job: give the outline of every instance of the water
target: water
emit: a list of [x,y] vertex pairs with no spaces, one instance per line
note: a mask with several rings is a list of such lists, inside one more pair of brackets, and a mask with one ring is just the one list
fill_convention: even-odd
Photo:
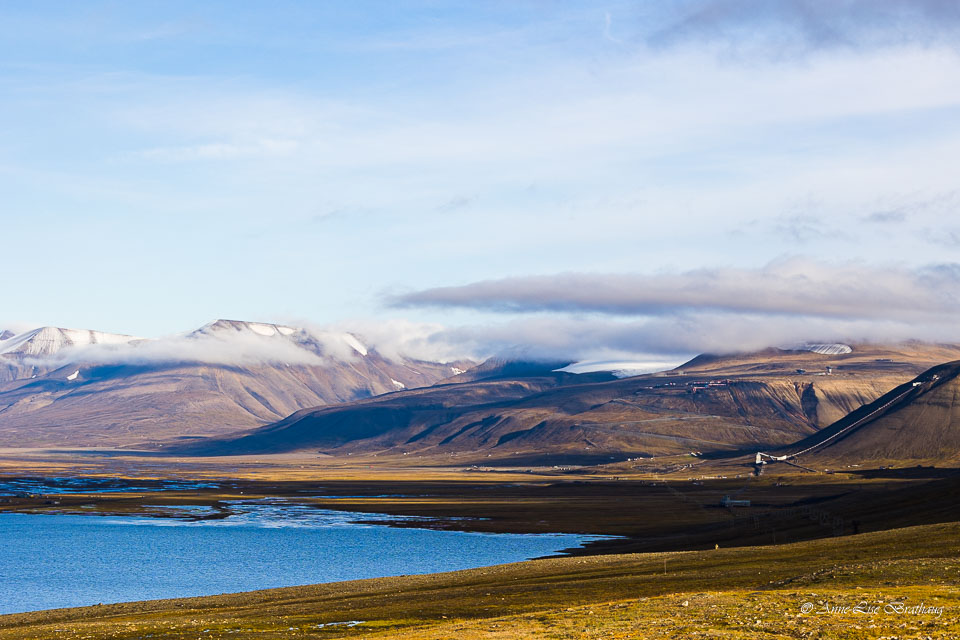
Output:
[[489,534],[392,527],[353,523],[357,519],[372,520],[388,518],[374,514],[348,514],[268,501],[232,503],[233,515],[219,520],[51,514],[0,513],[0,614],[125,601],[207,595],[303,584],[407,574],[441,572],[530,559],[577,546],[596,537],[562,534],[546,535]]
[[221,483],[194,481],[160,480],[139,483],[135,480],[105,478],[67,477],[25,477],[21,478],[0,478],[0,495],[9,495],[19,493],[36,493],[45,495],[94,492],[99,493],[169,491],[188,491],[220,487]]

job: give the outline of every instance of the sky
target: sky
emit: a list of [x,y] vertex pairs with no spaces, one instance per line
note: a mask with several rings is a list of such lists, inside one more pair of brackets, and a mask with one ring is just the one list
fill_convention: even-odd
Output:
[[430,355],[511,353],[580,358],[651,357],[824,340],[960,339],[950,317],[960,310],[960,172],[960,5],[952,0],[655,0],[632,2],[121,2],[0,2],[0,327],[64,326],[155,337],[186,331],[218,318],[344,327]]

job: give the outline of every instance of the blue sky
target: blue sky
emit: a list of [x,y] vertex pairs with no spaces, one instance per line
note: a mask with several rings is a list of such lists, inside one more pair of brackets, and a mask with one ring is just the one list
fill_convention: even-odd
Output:
[[[847,288],[823,294],[840,298],[876,283],[892,297],[934,269],[953,274],[960,240],[956,160],[960,153],[960,10],[947,1],[679,0],[672,2],[135,2],[0,2],[0,256],[5,266],[0,326],[57,325],[157,336],[190,329],[216,317],[401,328],[424,322],[449,327],[451,338],[480,353],[527,341],[553,353],[572,343],[580,356],[707,349],[719,323],[755,312],[684,302],[657,312],[611,313],[608,307],[542,304],[542,291],[512,291],[541,301],[531,305],[415,298],[417,292],[537,276],[554,278],[562,291],[564,274],[649,278],[683,275],[691,288],[709,289],[722,276],[749,283],[785,263],[809,265],[793,275],[826,284],[843,272]],[[757,323],[778,328],[763,340],[789,340],[804,327],[814,327],[818,337],[953,337],[943,322],[884,316],[881,304],[862,314],[822,315],[811,302],[813,325],[793,307],[763,311]],[[957,309],[960,275],[926,292],[955,306],[931,306],[930,317]],[[666,322],[693,337],[662,347]]]

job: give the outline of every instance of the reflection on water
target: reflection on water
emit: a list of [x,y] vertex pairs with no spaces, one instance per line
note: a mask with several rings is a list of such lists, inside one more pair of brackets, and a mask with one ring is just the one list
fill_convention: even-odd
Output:
[[[165,517],[135,516],[110,517],[109,522],[117,524],[159,526],[182,526],[186,525],[227,527],[252,526],[267,528],[290,527],[301,527],[366,526],[356,521],[361,520],[365,523],[386,522],[434,523],[441,519],[427,516],[409,516],[372,513],[353,513],[321,509],[308,504],[300,504],[284,498],[266,498],[261,499],[219,501],[216,506],[202,505],[150,505],[151,510],[162,512]],[[476,520],[480,518],[443,518],[444,521],[465,520]]]

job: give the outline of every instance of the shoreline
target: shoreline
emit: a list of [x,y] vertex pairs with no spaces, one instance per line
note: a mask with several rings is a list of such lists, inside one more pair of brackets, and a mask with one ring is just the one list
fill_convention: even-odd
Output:
[[[850,617],[825,618],[800,614],[799,603],[814,593],[832,600],[849,596],[936,602],[948,612],[936,630],[948,635],[960,630],[960,575],[960,523],[947,523],[790,544],[702,551],[554,558],[437,574],[413,575],[191,598],[146,601],[5,615],[0,617],[0,638],[125,637],[153,634],[157,638],[196,637],[209,628],[216,632],[202,637],[288,637],[292,630],[305,633],[327,628],[324,637],[437,637],[459,628],[472,636],[493,624],[508,629],[535,629],[559,616],[599,628],[620,623],[617,612],[631,612],[631,629],[644,629],[652,623],[695,627],[704,616],[742,614],[751,620],[742,637],[752,637],[756,630],[753,618],[761,625],[848,625]],[[875,620],[878,634],[901,623],[897,618]],[[352,627],[327,624],[360,621]],[[938,540],[938,545],[921,544],[925,540]],[[757,602],[770,605],[757,611]],[[885,587],[875,586],[880,575]],[[711,609],[721,602],[725,609]]]

